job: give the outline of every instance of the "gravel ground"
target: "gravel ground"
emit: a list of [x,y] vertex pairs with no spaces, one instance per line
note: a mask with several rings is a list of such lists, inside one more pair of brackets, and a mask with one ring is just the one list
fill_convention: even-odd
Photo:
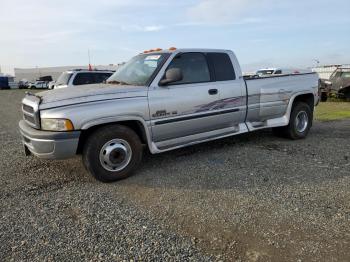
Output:
[[24,91],[0,91],[1,116],[0,131],[1,146],[0,153],[0,218],[0,261],[23,260],[33,261],[52,260],[173,260],[217,261],[222,260],[253,261],[350,261],[350,120],[331,122],[315,122],[308,138],[300,141],[292,141],[274,137],[269,130],[238,136],[153,156],[146,153],[139,171],[131,178],[112,184],[103,184],[96,181],[85,172],[79,157],[64,161],[47,161],[23,156],[17,126],[20,116],[20,102]]

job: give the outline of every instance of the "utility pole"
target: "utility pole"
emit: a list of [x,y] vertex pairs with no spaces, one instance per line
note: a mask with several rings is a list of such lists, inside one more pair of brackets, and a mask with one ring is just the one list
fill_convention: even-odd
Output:
[[90,64],[91,63],[90,56],[90,50],[88,48],[88,63]]
[[88,63],[89,61],[88,67],[89,71],[92,71],[91,61],[90,56],[90,51],[88,48]]

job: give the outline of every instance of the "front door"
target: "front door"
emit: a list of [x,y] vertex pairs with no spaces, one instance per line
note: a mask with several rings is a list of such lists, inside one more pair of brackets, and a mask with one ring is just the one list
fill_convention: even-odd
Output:
[[167,69],[173,68],[177,68],[181,69],[183,76],[182,81],[176,82],[166,86],[157,86],[149,91],[148,95],[153,138],[153,141],[161,144],[166,141],[171,141],[168,143],[163,143],[163,147],[170,146],[176,146],[176,138],[181,138],[188,137],[189,142],[192,135],[208,132],[217,128],[212,120],[216,117],[210,114],[215,110],[215,102],[219,100],[218,92],[212,79],[208,64],[206,57],[203,53],[191,52],[189,53],[180,53],[172,60]]

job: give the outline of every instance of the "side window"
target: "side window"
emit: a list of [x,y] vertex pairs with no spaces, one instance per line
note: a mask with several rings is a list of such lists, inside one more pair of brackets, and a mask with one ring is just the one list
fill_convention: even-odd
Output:
[[342,73],[341,77],[344,78],[350,78],[350,72],[342,72]]
[[177,68],[181,69],[183,76],[183,80],[172,84],[188,84],[193,83],[210,82],[210,74],[206,58],[203,53],[184,53],[176,56],[170,64],[168,69],[173,68]]
[[108,79],[112,74],[113,73],[96,73],[95,76],[95,83],[101,83]]
[[92,84],[96,81],[94,79],[94,74],[90,73],[78,73],[73,81],[73,85],[79,85]]
[[207,55],[210,60],[212,65],[214,69],[216,81],[222,81],[235,80],[236,78],[234,69],[230,58],[228,54],[224,53],[208,53]]
[[282,74],[282,70],[276,70],[274,74]]

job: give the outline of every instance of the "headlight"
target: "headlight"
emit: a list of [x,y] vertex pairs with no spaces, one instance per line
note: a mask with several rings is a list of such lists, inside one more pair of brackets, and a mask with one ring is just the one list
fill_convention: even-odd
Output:
[[74,130],[74,127],[72,123],[69,119],[47,119],[43,118],[42,120],[41,118],[41,126],[42,130],[51,131],[70,131]]

